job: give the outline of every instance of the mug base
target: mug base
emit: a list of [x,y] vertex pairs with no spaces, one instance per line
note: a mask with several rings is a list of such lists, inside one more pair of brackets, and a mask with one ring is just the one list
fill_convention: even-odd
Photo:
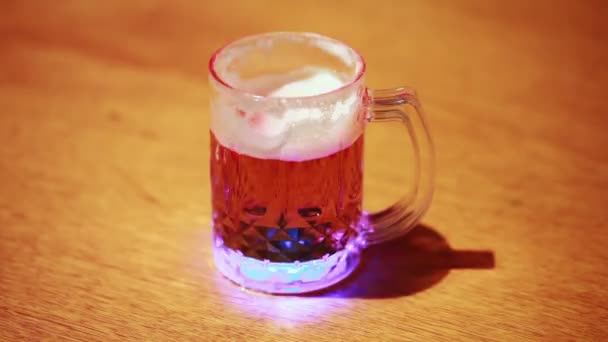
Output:
[[348,248],[321,259],[302,262],[287,263],[264,261],[244,256],[239,251],[235,251],[220,244],[214,244],[213,251],[213,256],[216,267],[224,276],[233,282],[245,288],[256,291],[273,294],[295,294],[311,292],[326,288],[339,282],[344,279],[354,271],[360,262],[360,254],[358,250],[353,248]]

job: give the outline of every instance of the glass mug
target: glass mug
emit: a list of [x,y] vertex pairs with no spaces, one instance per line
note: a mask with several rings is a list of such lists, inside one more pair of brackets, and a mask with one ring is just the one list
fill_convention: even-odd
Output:
[[[215,52],[209,62],[211,99],[211,138],[210,169],[212,189],[213,229],[213,255],[216,266],[227,278],[246,288],[269,293],[303,293],[325,288],[347,277],[358,265],[361,252],[366,246],[398,237],[412,228],[429,207],[433,190],[434,159],[432,142],[426,121],[415,93],[406,87],[384,90],[372,90],[364,87],[365,62],[357,52],[343,43],[317,34],[307,33],[277,32],[246,37],[231,43]],[[410,138],[414,159],[414,184],[403,198],[392,206],[378,213],[368,214],[362,210],[363,154],[364,129],[367,123],[392,120],[402,122]]]

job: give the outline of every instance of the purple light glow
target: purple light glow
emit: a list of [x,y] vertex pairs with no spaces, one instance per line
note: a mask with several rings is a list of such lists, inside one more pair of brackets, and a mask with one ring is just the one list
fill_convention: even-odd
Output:
[[235,312],[235,314],[248,316],[258,320],[262,319],[263,324],[288,328],[302,327],[302,324],[313,324],[329,317],[349,310],[353,302],[341,298],[329,297],[274,296],[239,288],[227,283],[223,280],[218,286],[218,290],[224,298],[225,308]]
[[318,260],[302,262],[284,263],[264,261],[244,256],[240,253],[225,247],[217,240],[213,248],[213,255],[216,266],[225,277],[244,287],[259,291],[271,293],[301,293],[315,291],[333,285],[346,277],[355,269],[359,262],[359,254],[357,248],[349,248]]

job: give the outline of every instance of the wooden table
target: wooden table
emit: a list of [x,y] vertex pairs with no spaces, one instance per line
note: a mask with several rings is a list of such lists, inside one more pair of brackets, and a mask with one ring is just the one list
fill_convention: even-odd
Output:
[[[0,340],[59,340],[208,341],[231,340],[271,341],[484,340],[511,341],[608,340],[608,129],[607,4],[602,1],[487,2],[483,1],[356,2],[270,2],[190,1],[99,2],[4,1],[0,10]],[[433,128],[437,151],[436,199],[421,225],[405,238],[369,250],[358,274],[332,291],[313,296],[275,297],[243,292],[216,273],[210,260],[210,210],[208,168],[208,94],[206,62],[213,50],[229,40],[252,33],[278,30],[309,30],[333,36],[357,48],[367,58],[370,87],[414,86],[419,90]],[[397,198],[408,159],[394,156],[405,139],[398,126],[371,126],[366,140],[366,206],[378,209]]]

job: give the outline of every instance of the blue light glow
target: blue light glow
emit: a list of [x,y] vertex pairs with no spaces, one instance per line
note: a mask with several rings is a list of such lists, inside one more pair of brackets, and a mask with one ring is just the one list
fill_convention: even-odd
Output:
[[[297,293],[314,291],[331,285],[341,280],[350,274],[357,266],[359,259],[359,250],[355,248],[349,248],[335,253],[331,256],[327,255],[321,259],[302,262],[285,263],[264,261],[245,256],[220,244],[215,244],[213,253],[216,266],[227,278],[245,287],[256,290],[273,293]],[[285,241],[285,247],[289,248],[294,245],[292,241]]]

